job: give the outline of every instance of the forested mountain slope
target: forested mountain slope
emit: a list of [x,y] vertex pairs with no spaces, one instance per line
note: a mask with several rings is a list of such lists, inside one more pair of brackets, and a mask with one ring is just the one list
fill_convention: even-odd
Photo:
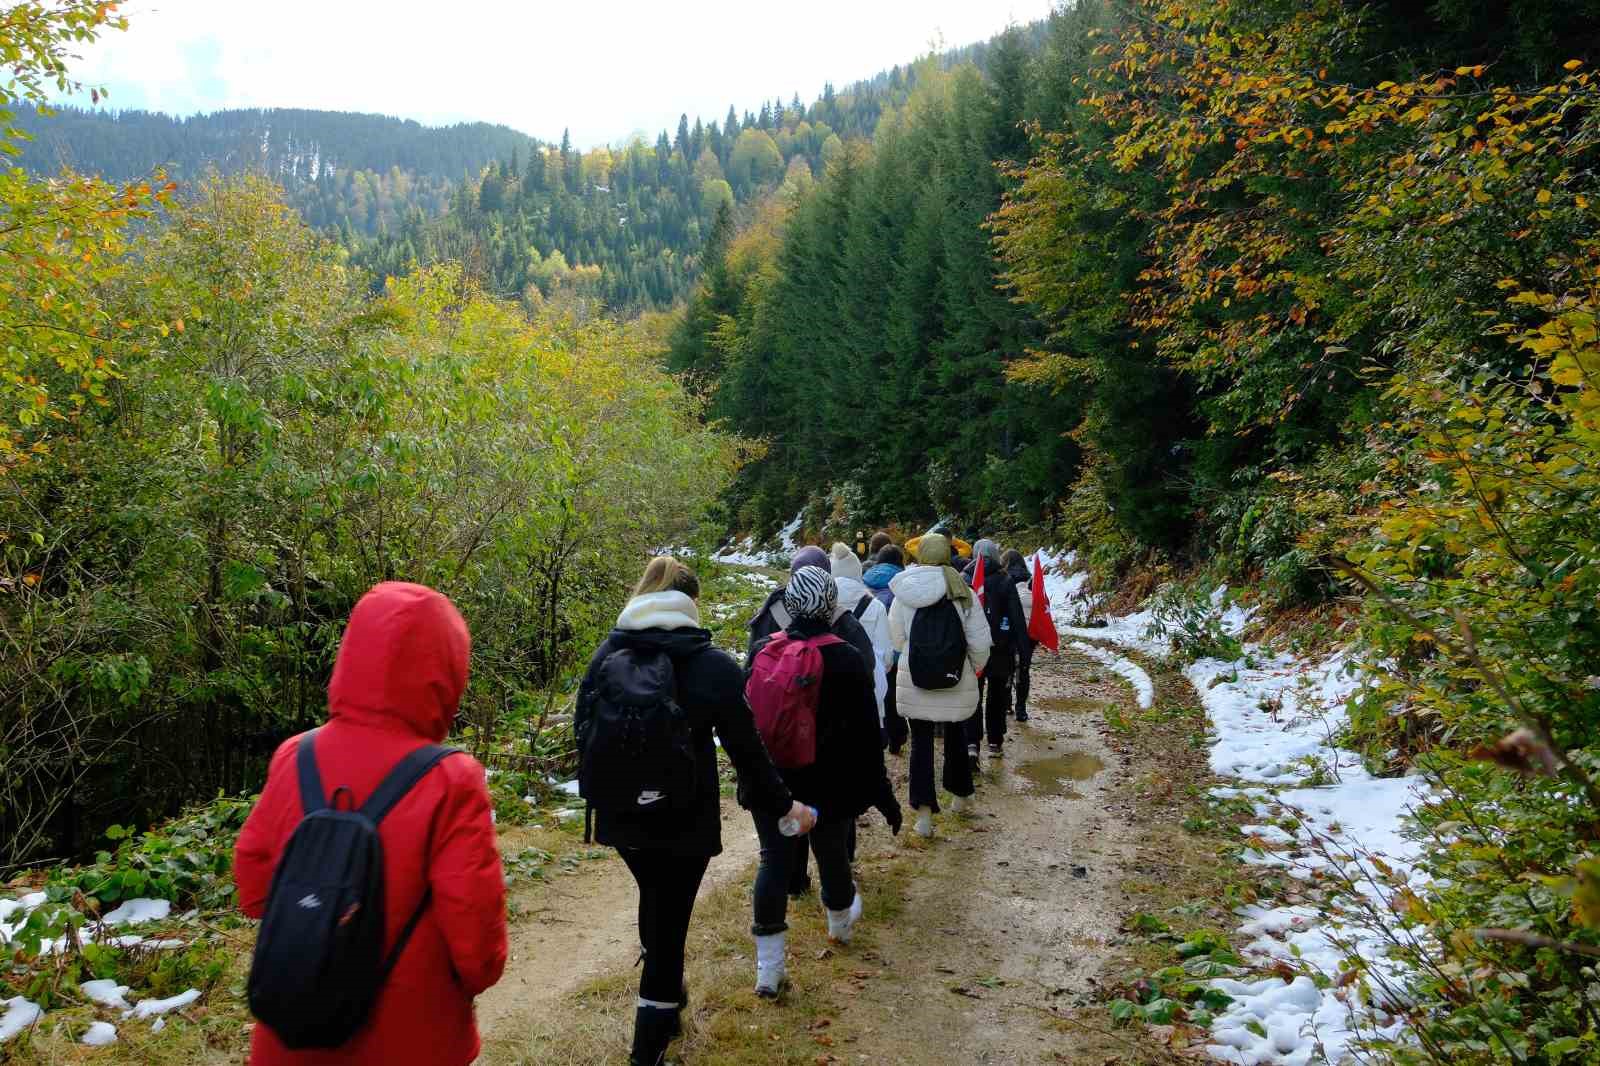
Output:
[[[733,106],[721,120],[681,117],[675,132],[661,131],[653,144],[638,138],[623,145],[578,151],[564,137],[560,147],[503,157],[476,182],[459,188],[442,218],[413,213],[400,228],[361,246],[356,260],[381,275],[402,273],[412,265],[460,259],[489,290],[539,303],[561,292],[598,298],[619,311],[668,306],[686,297],[702,270],[701,251],[723,209],[743,220],[777,191],[785,201],[801,198],[831,161],[841,157],[849,141],[871,137],[882,119],[903,107],[927,71],[991,62],[995,41],[950,50],[916,66],[899,66],[837,92],[830,83],[812,103],[779,97],[741,115]],[[1043,21],[1012,31],[1018,47],[1037,47],[1043,38]]]
[[182,118],[144,111],[92,111],[70,107],[58,108],[47,116],[30,107],[20,110],[16,124],[30,135],[16,161],[35,173],[48,174],[66,167],[118,181],[136,180],[161,167],[178,182],[196,180],[213,168],[224,174],[258,171],[281,185],[309,224],[371,235],[398,225],[408,211],[436,214],[447,208],[451,189],[495,159],[532,153],[538,141],[509,127],[474,122],[438,128],[387,116],[297,109],[228,110]]

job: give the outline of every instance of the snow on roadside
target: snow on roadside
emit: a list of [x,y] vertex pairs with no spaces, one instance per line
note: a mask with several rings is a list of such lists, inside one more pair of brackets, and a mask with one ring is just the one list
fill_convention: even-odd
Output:
[[198,989],[189,989],[181,994],[163,999],[147,999],[139,1001],[130,1011],[124,1013],[124,1017],[137,1020],[160,1016],[190,1005],[199,999],[201,994]]
[[1148,673],[1129,659],[1082,641],[1074,641],[1071,646],[1085,653],[1102,663],[1129,682],[1134,688],[1139,708],[1150,709],[1154,702],[1154,684]]
[[[1250,800],[1261,823],[1243,829],[1252,846],[1245,861],[1278,869],[1307,883],[1334,863],[1355,876],[1362,891],[1376,896],[1381,880],[1372,856],[1417,886],[1419,847],[1406,833],[1406,813],[1420,801],[1423,787],[1416,778],[1375,778],[1356,754],[1338,747],[1334,740],[1346,723],[1345,704],[1360,684],[1345,652],[1312,661],[1249,645],[1236,663],[1204,658],[1183,669],[1201,698],[1214,732],[1210,768],[1238,785],[1213,789],[1213,797]],[[1234,999],[1214,1020],[1208,1051],[1214,1059],[1246,1066],[1303,1066],[1312,1061],[1349,1061],[1359,1027],[1365,1035],[1397,1036],[1404,1022],[1362,1002],[1361,990],[1339,983],[1343,962],[1352,948],[1375,976],[1366,978],[1370,1001],[1382,1004],[1384,990],[1402,985],[1403,973],[1388,956],[1389,942],[1354,914],[1292,901],[1277,906],[1251,905],[1238,910],[1244,957],[1265,967],[1281,961],[1303,972],[1297,976],[1214,980],[1213,985]],[[1105,628],[1060,627],[1065,635],[1095,639],[1159,656],[1171,654],[1170,641],[1146,636],[1153,615],[1147,610],[1109,619]],[[1227,601],[1221,588],[1211,598],[1224,629],[1236,637],[1244,632],[1251,612]]]
[[114,1009],[129,1009],[130,1005],[125,998],[130,986],[122,985],[111,979],[84,981],[79,987],[81,992],[92,1001],[99,1005]]
[[116,1028],[109,1023],[97,1021],[90,1025],[88,1029],[81,1038],[81,1043],[90,1046],[107,1046],[117,1041],[118,1037]]
[[36,1004],[19,996],[8,999],[0,1000],[0,1006],[7,1008],[0,1016],[0,1044],[5,1042],[32,1027],[43,1015],[42,1009]]
[[731,565],[764,567],[777,565],[802,547],[795,540],[803,522],[803,511],[797,513],[792,520],[779,530],[777,536],[778,548],[774,551],[760,551],[752,536],[713,554],[714,561]]
[[[1345,725],[1345,703],[1359,686],[1342,651],[1317,662],[1251,649],[1241,661],[1199,660],[1184,671],[1201,696],[1217,738],[1210,755],[1212,771],[1256,787],[1245,792],[1262,818],[1291,818],[1292,831],[1270,824],[1245,828],[1257,847],[1244,860],[1308,881],[1333,864],[1332,853],[1345,872],[1357,873],[1362,892],[1377,893],[1373,856],[1416,883],[1419,846],[1404,833],[1405,815],[1420,799],[1418,779],[1373,777],[1357,756],[1332,742]],[[1329,979],[1320,983],[1307,976],[1216,982],[1234,1000],[1213,1023],[1212,1057],[1239,1064],[1278,1063],[1300,1066],[1318,1052],[1336,1064],[1350,1054],[1358,1026],[1394,1037],[1403,1023],[1380,1012],[1372,1015],[1339,980],[1348,948],[1353,948],[1379,977],[1372,991],[1396,985],[1402,974],[1387,957],[1388,941],[1355,915],[1296,903],[1253,905],[1239,910],[1246,959],[1269,965],[1280,961]],[[1241,791],[1218,789],[1222,799]]]

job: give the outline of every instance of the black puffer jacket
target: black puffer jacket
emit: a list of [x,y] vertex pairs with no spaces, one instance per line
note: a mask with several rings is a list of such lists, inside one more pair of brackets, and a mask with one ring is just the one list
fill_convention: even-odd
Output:
[[[697,804],[692,815],[666,818],[648,813],[626,816],[595,811],[595,839],[602,844],[619,848],[658,849],[681,855],[715,855],[721,852],[719,787],[713,730],[738,772],[740,802],[749,809],[776,816],[786,814],[792,803],[790,791],[773,765],[756,728],[744,696],[744,675],[732,657],[712,645],[710,633],[693,625],[696,614],[636,611],[644,600],[679,608],[693,602],[678,592],[636,598],[594,656],[579,691],[576,714],[581,722],[592,700],[599,666],[612,652],[625,647],[663,651],[671,656],[675,668],[679,704],[690,717],[699,784]],[[622,629],[623,624],[653,621],[680,625]]]
[[[879,809],[892,826],[898,827],[902,815],[885,767],[872,677],[856,652],[847,642],[822,647],[823,677],[818,698],[817,762],[807,768],[778,770],[794,798],[817,809],[822,820],[853,819],[873,808]],[[800,620],[789,627],[789,636],[803,640],[831,632],[821,621]],[[740,803],[751,808],[745,778],[740,776]]]

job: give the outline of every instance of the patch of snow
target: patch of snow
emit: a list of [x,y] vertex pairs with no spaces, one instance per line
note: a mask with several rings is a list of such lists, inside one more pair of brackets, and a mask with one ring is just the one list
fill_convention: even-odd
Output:
[[160,1017],[151,1025],[151,1033],[160,1033],[166,1028],[166,1017]]
[[119,985],[114,979],[84,981],[79,987],[82,993],[93,1002],[105,1007],[124,1010],[129,1009],[130,1005],[124,997],[130,988],[125,985]]
[[145,922],[164,920],[171,915],[171,902],[163,899],[135,898],[124,902],[103,918],[103,924],[110,926],[140,924]]
[[[1333,740],[1346,723],[1345,703],[1359,685],[1343,652],[1313,663],[1253,648],[1239,661],[1200,660],[1184,671],[1199,692],[1217,736],[1209,757],[1213,772],[1251,785],[1230,792],[1254,800],[1258,815],[1294,815],[1300,827],[1291,834],[1277,826],[1249,826],[1243,832],[1269,846],[1246,853],[1248,863],[1279,868],[1297,879],[1310,880],[1334,864],[1357,875],[1363,892],[1376,897],[1380,878],[1371,858],[1375,856],[1415,884],[1419,847],[1404,831],[1406,813],[1421,798],[1417,779],[1373,777],[1356,754],[1339,748]],[[1349,1056],[1358,1025],[1392,1037],[1404,1023],[1359,1004],[1363,997],[1337,983],[1350,950],[1368,962],[1376,978],[1368,984],[1375,1000],[1402,977],[1387,956],[1388,942],[1357,915],[1297,905],[1247,907],[1240,911],[1242,934],[1252,938],[1243,954],[1259,962],[1280,961],[1322,974],[1330,983],[1320,990],[1306,977],[1215,984],[1236,999],[1214,1022],[1212,1055],[1228,1063],[1307,1063],[1320,1045],[1330,1063]],[[1267,1034],[1264,1038],[1246,1025],[1254,1019]]]
[[[1280,869],[1295,879],[1312,882],[1333,866],[1354,877],[1362,892],[1383,911],[1384,876],[1374,859],[1415,889],[1425,880],[1416,867],[1421,848],[1406,831],[1408,812],[1422,800],[1424,787],[1417,778],[1382,778],[1369,773],[1359,756],[1334,742],[1347,723],[1346,702],[1362,684],[1345,651],[1313,662],[1250,645],[1238,661],[1200,660],[1183,669],[1200,696],[1215,734],[1208,760],[1212,771],[1233,783],[1210,791],[1215,799],[1248,799],[1262,822],[1242,829],[1256,846],[1246,851],[1245,862]],[[1210,1056],[1232,1064],[1288,1066],[1349,1061],[1357,1035],[1397,1037],[1405,1027],[1388,998],[1406,976],[1389,956],[1390,940],[1368,924],[1357,908],[1286,903],[1238,909],[1244,957],[1264,966],[1281,962],[1319,976],[1211,981],[1234,1000],[1213,1022]],[[1094,638],[1157,655],[1171,654],[1170,642],[1145,636],[1152,614],[1147,610],[1108,620],[1106,628],[1063,628],[1063,634]],[[1216,618],[1230,635],[1242,634],[1253,612],[1228,601],[1225,587],[1209,597]],[[1364,989],[1339,981],[1351,953],[1365,962]],[[1293,816],[1294,831],[1267,823]]]
[[1146,671],[1135,663],[1124,657],[1082,641],[1074,641],[1071,646],[1075,649],[1081,651],[1105,665],[1130,683],[1134,689],[1139,707],[1143,709],[1152,708],[1154,700],[1154,684]]
[[139,1001],[132,1009],[124,1014],[124,1018],[131,1017],[136,1020],[160,1016],[187,1006],[199,999],[201,994],[198,989],[191,989],[175,996],[158,1000],[148,999]]
[[43,1010],[36,1004],[19,996],[0,1001],[6,1010],[0,1017],[0,1044],[7,1041],[33,1026],[43,1016]]
[[91,1046],[107,1046],[118,1040],[116,1027],[106,1022],[97,1021],[92,1023],[81,1039],[81,1043]]
[[714,561],[730,565],[760,567],[774,566],[785,557],[791,555],[801,547],[795,539],[803,523],[803,511],[797,513],[792,520],[780,529],[776,535],[778,547],[775,552],[759,551],[753,539],[748,537],[713,554]]
[[574,779],[562,783],[558,786],[561,791],[568,795],[577,796],[579,792],[580,785],[578,779]]

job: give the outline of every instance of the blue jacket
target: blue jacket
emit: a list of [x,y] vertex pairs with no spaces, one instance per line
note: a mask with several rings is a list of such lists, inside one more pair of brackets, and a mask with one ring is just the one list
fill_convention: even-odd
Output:
[[903,571],[903,567],[888,563],[879,563],[868,569],[863,575],[863,582],[877,599],[882,603],[886,609],[893,605],[894,595],[889,586],[892,579]]

